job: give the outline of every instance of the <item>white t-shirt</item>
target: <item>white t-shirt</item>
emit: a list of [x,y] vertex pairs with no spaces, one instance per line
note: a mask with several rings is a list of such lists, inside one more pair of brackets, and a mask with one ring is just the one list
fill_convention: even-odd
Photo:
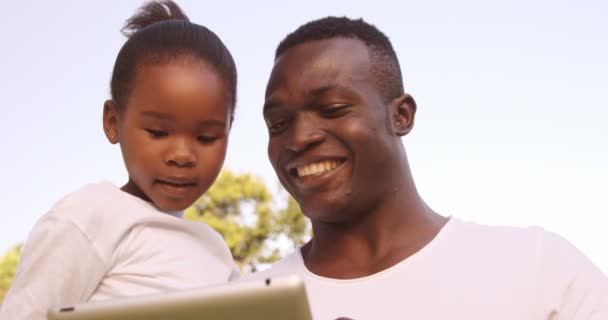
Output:
[[37,222],[23,248],[14,281],[3,302],[0,312],[0,320],[26,319],[39,320],[45,319],[48,307],[82,302],[156,293],[225,283],[238,276],[239,272],[225,243],[220,235],[205,224],[181,219],[182,213],[163,213],[152,204],[124,192],[109,182],[104,182],[86,186],[61,200]]
[[305,282],[311,308],[316,320],[336,319],[342,317],[358,320],[383,319],[459,319],[560,320],[581,319],[608,320],[608,279],[586,258],[574,247],[561,237],[538,228],[489,227],[451,218],[434,240],[418,252],[397,264],[376,274],[357,279],[341,280],[322,277],[312,273],[304,266],[300,250],[275,264],[270,269],[244,278],[254,278],[290,274],[299,275]]

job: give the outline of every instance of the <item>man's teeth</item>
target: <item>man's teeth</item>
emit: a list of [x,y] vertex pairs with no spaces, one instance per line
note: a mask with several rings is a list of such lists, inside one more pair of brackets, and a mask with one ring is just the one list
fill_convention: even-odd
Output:
[[331,160],[325,160],[327,161],[322,161],[309,164],[301,167],[297,167],[297,172],[300,177],[311,175],[328,172],[334,169],[338,166],[339,162]]

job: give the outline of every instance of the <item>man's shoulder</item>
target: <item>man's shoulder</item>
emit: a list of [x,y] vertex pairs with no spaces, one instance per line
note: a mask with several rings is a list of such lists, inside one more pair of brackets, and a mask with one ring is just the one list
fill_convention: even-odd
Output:
[[452,229],[450,240],[456,243],[476,244],[475,247],[493,247],[493,250],[500,248],[510,248],[514,249],[531,248],[539,249],[536,247],[541,244],[544,238],[551,235],[551,233],[537,226],[521,227],[515,226],[491,225],[473,222],[452,218],[454,226]]
[[445,234],[438,236],[441,250],[436,250],[433,257],[443,260],[456,259],[461,263],[474,265],[489,270],[500,272],[506,267],[513,271],[517,269],[519,273],[534,274],[547,259],[561,260],[568,259],[563,251],[568,251],[569,243],[559,235],[537,226],[521,227],[517,226],[489,225],[455,219],[448,224]]
[[457,219],[456,224],[451,233],[450,241],[446,241],[447,245],[453,250],[459,251],[459,249],[470,252],[475,252],[477,257],[484,257],[499,263],[503,261],[511,261],[513,265],[518,260],[521,266],[531,265],[539,272],[551,273],[559,271],[566,272],[578,269],[582,266],[589,267],[590,261],[575,246],[564,237],[559,234],[537,226],[523,227],[486,225]]

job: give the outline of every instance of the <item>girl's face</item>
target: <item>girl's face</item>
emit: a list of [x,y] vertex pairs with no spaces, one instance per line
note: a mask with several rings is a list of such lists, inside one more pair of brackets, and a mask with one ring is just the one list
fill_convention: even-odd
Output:
[[188,58],[181,58],[164,64],[146,64],[138,66],[132,83],[133,87],[122,109],[118,110],[117,106],[111,101],[106,102],[104,109],[104,129],[110,142],[120,144],[123,157],[129,176],[129,181],[122,189],[130,194],[155,203],[162,211],[176,211],[185,209],[195,202],[213,183],[221,170],[226,152],[230,127],[231,99],[226,81],[211,67],[198,59]]

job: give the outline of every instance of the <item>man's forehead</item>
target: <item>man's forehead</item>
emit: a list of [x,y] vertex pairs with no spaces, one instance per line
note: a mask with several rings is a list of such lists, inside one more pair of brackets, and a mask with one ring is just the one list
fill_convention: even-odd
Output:
[[277,58],[267,88],[267,95],[278,89],[288,88],[306,91],[314,90],[318,87],[334,86],[350,82],[369,78],[370,74],[369,54],[366,46],[360,40],[343,38],[334,38],[303,43],[290,48]]
[[352,38],[346,38],[341,37],[305,42],[294,46],[288,49],[276,59],[274,68],[287,68],[305,64],[318,64],[322,66],[326,64],[339,65],[341,61],[342,65],[359,64],[369,62],[369,53],[366,45],[360,40]]

